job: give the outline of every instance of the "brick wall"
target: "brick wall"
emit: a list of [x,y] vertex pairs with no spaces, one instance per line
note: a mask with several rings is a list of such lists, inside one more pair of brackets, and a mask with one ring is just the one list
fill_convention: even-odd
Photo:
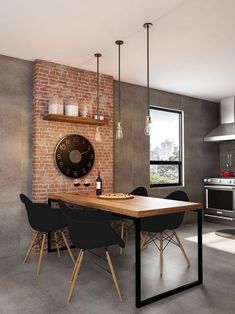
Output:
[[[91,180],[90,192],[95,190],[95,181],[97,174],[100,169],[103,180],[104,192],[112,191],[113,183],[113,77],[105,75],[100,75],[100,112],[107,119],[108,124],[100,127],[102,138],[102,143],[96,143],[94,140],[96,126],[77,124],[45,121],[43,118],[48,112],[48,98],[51,92],[56,93],[62,97],[69,94],[76,98],[80,104],[86,100],[90,105],[90,111],[96,112],[96,73],[36,59],[34,67],[34,93],[33,116],[33,152],[32,169],[33,173],[32,192],[32,197],[34,201],[42,202],[47,201],[47,197],[48,193],[61,192],[75,192],[72,179],[66,177],[57,169],[54,158],[54,152],[56,144],[63,136],[75,133],[83,135],[92,143],[95,150],[95,161],[92,169],[87,176],[82,178],[82,183],[86,177]],[[84,190],[84,186],[80,185],[79,190]],[[96,64],[94,59],[94,69]]]
[[[81,178],[81,183],[86,178],[91,181],[91,185],[87,191],[95,191],[95,180],[97,176],[97,171],[100,170],[103,180],[103,186],[104,192],[112,191],[113,187],[113,77],[100,74],[100,113],[103,114],[108,124],[100,127],[102,139],[102,143],[96,143],[94,139],[96,126],[71,123],[52,122],[43,120],[43,118],[48,112],[48,102],[50,93],[54,93],[63,98],[69,95],[75,98],[80,105],[85,101],[90,104],[89,110],[91,114],[96,112],[96,73],[41,60],[36,60],[34,66],[34,88],[33,92],[34,96],[33,107],[33,128],[32,144],[33,148],[32,161],[32,199],[36,202],[46,202],[48,193],[65,192],[75,192],[76,190],[73,184],[73,179],[64,176],[58,169],[55,163],[54,154],[56,143],[64,136],[70,134],[79,134],[87,138],[93,145],[95,152],[95,161],[92,169],[86,177]],[[40,248],[37,244],[32,251],[37,254]],[[81,184],[78,191],[84,191],[86,188]],[[52,235],[52,247],[55,247],[54,238]],[[94,60],[94,69],[96,64]]]

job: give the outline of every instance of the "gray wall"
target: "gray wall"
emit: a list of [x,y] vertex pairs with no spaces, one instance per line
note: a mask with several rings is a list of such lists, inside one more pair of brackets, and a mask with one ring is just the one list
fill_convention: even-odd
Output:
[[0,257],[8,256],[18,254],[24,251],[30,239],[30,230],[27,223],[25,211],[19,201],[19,193],[23,192],[30,195],[31,191],[31,131],[32,109],[32,92],[33,70],[33,63],[0,55],[0,129],[1,147],[0,162],[1,166],[0,185]]
[[[217,175],[219,170],[219,146],[212,143],[203,143],[203,137],[219,124],[219,104],[215,103],[152,89],[150,93],[150,101],[152,105],[178,109],[184,111],[184,115],[185,157],[184,161],[185,165],[185,186],[183,189],[189,194],[191,201],[204,202],[203,178]],[[124,138],[120,141],[115,140],[114,147],[114,187],[116,191],[129,192],[137,186],[142,185],[148,188],[149,196],[163,197],[178,188],[149,188],[149,138],[143,134],[144,126],[144,118],[147,112],[146,99],[146,88],[128,83],[121,83],[121,121],[123,122]],[[117,82],[114,82],[115,101],[117,98]],[[117,122],[117,106],[116,105],[115,120]]]

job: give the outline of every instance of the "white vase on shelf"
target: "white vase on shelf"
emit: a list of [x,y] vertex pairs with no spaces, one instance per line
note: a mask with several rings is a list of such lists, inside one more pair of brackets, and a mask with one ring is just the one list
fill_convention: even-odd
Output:
[[80,116],[83,117],[87,117],[88,115],[88,107],[86,102],[85,101],[81,103],[80,108]]
[[53,96],[49,99],[48,110],[49,114],[58,114],[63,115],[64,112],[63,101],[59,96],[55,95]]
[[78,104],[76,100],[74,98],[70,98],[66,101],[65,106],[65,115],[68,116],[78,116],[79,112]]

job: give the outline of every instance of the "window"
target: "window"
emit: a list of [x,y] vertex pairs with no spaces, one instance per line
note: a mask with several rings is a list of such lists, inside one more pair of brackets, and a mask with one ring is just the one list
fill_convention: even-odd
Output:
[[150,111],[152,122],[152,129],[150,137],[150,187],[163,186],[174,186],[182,184],[182,112],[174,110],[155,107],[151,106]]

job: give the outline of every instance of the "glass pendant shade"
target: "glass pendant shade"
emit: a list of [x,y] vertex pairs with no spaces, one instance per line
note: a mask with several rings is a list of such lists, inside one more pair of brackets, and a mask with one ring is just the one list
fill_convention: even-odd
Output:
[[101,134],[99,128],[99,127],[96,128],[95,137],[95,141],[99,143],[101,143]]
[[120,122],[117,123],[116,134],[116,139],[122,139],[123,138],[122,123]]
[[151,116],[146,116],[145,119],[146,119],[145,122],[144,134],[148,136],[150,136],[151,132]]

